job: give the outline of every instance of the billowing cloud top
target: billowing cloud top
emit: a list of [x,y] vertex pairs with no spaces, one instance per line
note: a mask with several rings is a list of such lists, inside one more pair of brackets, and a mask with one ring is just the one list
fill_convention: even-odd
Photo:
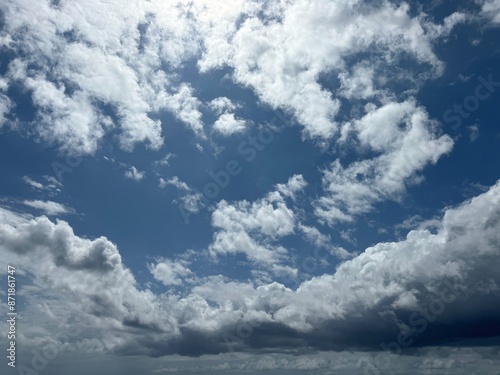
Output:
[[[8,263],[18,268],[23,323],[17,335],[25,351],[41,347],[67,352],[174,358],[233,353],[252,360],[241,366],[217,363],[212,371],[292,369],[311,370],[335,368],[320,352],[342,353],[370,373],[381,373],[381,367],[358,352],[425,353],[421,371],[453,367],[446,358],[427,355],[431,347],[460,352],[455,346],[498,348],[500,333],[500,183],[497,169],[498,141],[496,102],[500,82],[496,50],[500,20],[500,0],[477,0],[460,4],[348,0],[132,0],[42,1],[13,0],[0,2],[0,171],[6,182],[0,185],[0,279],[5,279]],[[288,353],[309,354],[291,360]],[[253,354],[273,353],[256,361]],[[175,371],[158,366],[153,372]]]
[[[117,247],[104,237],[93,240],[77,237],[67,223],[62,221],[55,223],[44,217],[29,219],[5,210],[0,230],[2,260],[8,259],[30,274],[29,315],[51,315],[59,328],[44,327],[41,332],[24,332],[31,340],[58,339],[65,327],[75,322],[84,327],[84,333],[79,339],[97,349],[133,354],[161,355],[171,353],[194,355],[267,347],[282,350],[288,347],[331,349],[377,349],[381,343],[396,342],[400,331],[420,345],[442,342],[452,343],[456,339],[494,336],[499,334],[498,287],[500,282],[497,270],[500,264],[500,181],[483,194],[446,211],[435,234],[426,229],[413,230],[400,242],[380,243],[365,250],[362,254],[341,264],[334,273],[312,278],[293,290],[275,282],[259,285],[248,282],[232,281],[219,275],[191,279],[192,289],[184,296],[169,293],[159,294],[140,287],[131,273],[123,264]],[[265,221],[254,222],[252,217],[267,209],[263,204],[246,213],[235,211],[222,222],[214,212],[214,226],[228,230],[251,230],[256,225],[268,226]],[[178,285],[183,277],[194,277],[186,264],[164,260],[151,266],[152,274],[167,285]],[[274,211],[283,221],[273,220],[278,233],[285,234],[292,229],[285,207]],[[245,341],[236,333],[243,329],[252,330],[253,334]],[[231,209],[225,203],[218,210]],[[467,330],[470,325],[477,327],[475,331]],[[217,236],[215,246],[221,241]]]

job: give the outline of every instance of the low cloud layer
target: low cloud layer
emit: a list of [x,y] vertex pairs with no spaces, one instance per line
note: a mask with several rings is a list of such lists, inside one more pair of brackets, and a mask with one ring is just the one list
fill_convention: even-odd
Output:
[[[275,282],[258,285],[249,282],[233,281],[219,274],[199,279],[193,276],[186,263],[163,260],[150,266],[153,275],[167,285],[178,285],[181,277],[190,277],[190,286],[181,295],[174,292],[155,293],[139,284],[123,263],[117,247],[104,237],[92,240],[80,238],[65,221],[53,222],[45,217],[28,218],[3,209],[0,229],[0,247],[3,264],[7,258],[23,272],[23,294],[27,296],[26,314],[36,321],[50,322],[42,327],[27,324],[22,331],[28,345],[50,340],[62,346],[70,343],[59,340],[67,327],[78,322],[84,329],[74,344],[89,350],[110,351],[120,354],[139,354],[158,356],[169,354],[196,355],[233,351],[284,350],[288,348],[334,350],[381,350],[381,345],[396,342],[401,334],[415,347],[437,344],[446,346],[455,344],[457,340],[494,338],[500,335],[499,307],[500,219],[500,182],[486,192],[454,208],[447,209],[436,232],[423,229],[413,230],[400,242],[375,244],[358,256],[339,265],[334,274],[319,276],[302,283],[296,291]],[[252,224],[251,218],[241,211],[239,223]],[[286,233],[285,222],[274,221]]]

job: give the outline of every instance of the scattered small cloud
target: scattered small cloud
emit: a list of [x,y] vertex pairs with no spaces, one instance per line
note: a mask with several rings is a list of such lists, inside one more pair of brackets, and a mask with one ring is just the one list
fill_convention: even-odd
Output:
[[476,123],[475,125],[468,126],[467,128],[469,131],[469,139],[471,142],[475,142],[479,137],[480,136],[479,127]]
[[156,280],[161,281],[164,285],[169,286],[178,286],[183,284],[185,278],[194,274],[188,267],[180,262],[176,262],[166,259],[164,259],[155,264],[150,264],[148,268]]
[[238,108],[239,106],[231,101],[229,98],[225,97],[219,97],[212,100],[212,101],[208,103],[209,108],[214,111],[217,115],[220,115],[226,112],[231,112]]
[[180,190],[185,191],[191,191],[191,188],[186,183],[182,181],[176,176],[175,176],[171,178],[167,180],[166,180],[162,178],[159,179],[159,187],[163,189],[164,188],[168,186],[173,186]]
[[154,163],[152,163],[156,166],[168,166],[170,165],[170,161],[175,155],[171,153],[168,153],[162,158],[158,160],[154,161]]
[[23,179],[24,182],[32,187],[40,190],[44,190],[45,188],[46,187],[42,184],[38,182],[33,180],[30,178],[26,176],[24,176]]
[[[180,197],[179,199],[183,208],[188,212],[193,214],[198,213],[203,206],[202,202],[204,198],[202,194],[189,186],[188,184],[180,180],[178,176],[174,176],[166,180],[160,177],[158,186],[163,189],[169,186],[175,187],[180,193]],[[172,202],[177,204],[178,200],[177,199]]]
[[125,172],[125,177],[136,181],[140,181],[144,178],[146,173],[138,170],[133,166],[131,166],[129,170]]
[[214,129],[218,132],[225,136],[229,136],[235,134],[243,132],[247,126],[247,121],[235,117],[234,113],[224,113],[215,121],[214,125]]

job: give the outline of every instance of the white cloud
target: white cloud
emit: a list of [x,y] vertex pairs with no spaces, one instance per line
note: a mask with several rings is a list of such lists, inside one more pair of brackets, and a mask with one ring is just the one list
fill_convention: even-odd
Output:
[[20,220],[15,224],[0,223],[0,248],[2,269],[0,273],[4,274],[7,268],[3,266],[7,259],[20,270],[34,277],[30,280],[30,287],[25,289],[25,295],[30,305],[26,310],[26,318],[31,322],[24,329],[19,339],[26,345],[53,345],[60,340],[68,345],[67,332],[71,330],[80,332],[71,345],[78,344],[75,348],[102,351],[109,349],[118,350],[133,337],[130,327],[153,327],[159,332],[170,332],[169,337],[176,337],[175,324],[169,316],[162,317],[155,302],[156,298],[149,290],[140,291],[136,287],[136,282],[130,271],[122,265],[121,257],[116,246],[104,237],[91,240],[76,236],[70,226],[64,221],[52,222],[45,217]]
[[[182,295],[154,293],[147,289],[140,289],[132,274],[123,264],[117,247],[104,237],[92,240],[76,236],[70,226],[62,220],[55,223],[44,217],[34,219],[0,211],[0,273],[6,274],[6,259],[31,276],[25,278],[26,322],[22,327],[26,345],[39,345],[50,340],[62,340],[63,333],[77,323],[85,329],[71,341],[83,344],[81,340],[92,337],[94,350],[129,354],[163,355],[171,353],[191,354],[216,353],[228,350],[223,335],[231,332],[235,336],[243,321],[253,328],[252,340],[238,339],[231,343],[236,351],[262,339],[268,347],[286,347],[303,346],[335,350],[366,346],[380,350],[379,343],[397,340],[397,332],[413,328],[407,321],[409,313],[432,314],[432,319],[426,319],[426,334],[418,337],[419,344],[428,344],[437,332],[442,346],[465,333],[461,328],[465,324],[483,329],[490,319],[498,319],[500,244],[500,181],[486,192],[455,208],[447,209],[435,234],[424,229],[412,230],[403,241],[375,244],[358,256],[339,265],[333,274],[315,277],[305,282],[295,291],[275,282],[258,286],[250,282],[235,282],[221,276],[211,276],[197,282],[195,286]],[[223,205],[214,220],[220,227],[250,232],[254,229],[264,232],[273,230],[274,236],[283,236],[293,230],[290,217],[274,193],[254,204]],[[170,285],[191,274],[183,262],[162,261],[150,267]],[[437,315],[428,306],[444,291],[447,299],[454,297],[453,308],[448,305]],[[255,218],[264,211],[279,223],[256,222]],[[301,341],[290,340],[290,333],[300,334]],[[370,327],[370,335],[360,334],[364,327]],[[223,217],[223,211],[230,215],[230,220]],[[188,344],[197,341],[196,348]]]
[[320,232],[317,228],[313,227],[311,227],[300,224],[299,228],[304,234],[307,240],[313,244],[317,247],[324,247],[329,245],[331,241],[331,239],[329,235],[325,235]]
[[[180,191],[181,195],[179,199],[180,199],[182,206],[187,212],[195,214],[199,212],[204,205],[204,196],[200,192],[196,191],[186,183],[182,181],[176,176],[166,180],[162,178],[159,179],[159,186],[162,190],[168,186],[173,186]],[[175,199],[173,203],[177,202]]]
[[[357,1],[285,1],[262,5],[256,1],[194,2],[187,13],[186,2],[132,2],[126,7],[115,1],[60,4],[57,8],[42,0],[36,13],[28,0],[17,0],[0,5],[6,16],[5,30],[18,39],[11,45],[24,55],[9,66],[9,77],[30,91],[38,111],[36,130],[42,138],[58,144],[66,152],[93,153],[106,133],[116,127],[122,149],[131,150],[138,141],[157,149],[162,144],[161,127],[156,115],[167,109],[199,135],[203,133],[200,104],[191,85],[179,82],[161,68],[174,69],[204,48],[200,68],[205,71],[228,65],[234,68],[234,80],[254,89],[264,103],[289,110],[303,124],[307,136],[331,139],[340,127],[346,137],[338,143],[340,148],[352,141],[361,151],[359,159],[344,167],[338,159],[323,173],[324,195],[316,203],[316,215],[329,225],[369,211],[382,199],[400,199],[407,186],[420,180],[419,172],[452,149],[451,138],[439,135],[427,113],[412,100],[394,102],[384,85],[384,66],[407,54],[419,63],[432,65],[431,74],[439,74],[443,66],[432,51],[432,42],[463,19],[459,14],[447,19],[442,28],[430,24],[421,16],[412,17],[405,2],[398,7],[385,1],[369,6]],[[0,274],[5,274],[7,259],[31,276],[26,278],[26,323],[21,334],[31,346],[58,339],[76,322],[87,329],[75,341],[91,337],[94,350],[134,355],[197,354],[227,350],[222,334],[235,331],[241,321],[261,324],[254,334],[258,341],[281,349],[292,346],[347,348],[368,345],[365,340],[388,340],[403,327],[400,321],[412,311],[422,311],[446,279],[476,299],[460,296],[452,311],[445,311],[439,333],[449,328],[447,338],[454,338],[465,317],[479,327],[486,313],[498,318],[500,218],[500,182],[483,194],[446,212],[434,234],[423,228],[411,231],[403,241],[373,245],[360,255],[339,265],[334,274],[311,278],[295,291],[275,282],[257,286],[252,282],[236,282],[215,274],[181,294],[156,294],[140,285],[123,263],[117,247],[105,237],[90,240],[77,236],[66,222],[19,215],[0,208]],[[315,246],[333,250],[329,238],[316,228],[302,225],[289,204],[307,184],[298,174],[258,201],[218,202],[212,215],[213,241],[207,250],[214,256],[242,254],[254,265],[276,275],[297,273],[289,264],[290,254],[280,241],[299,230]],[[181,261],[163,260],[149,266],[154,277],[166,285],[182,285],[193,272]],[[343,100],[374,100],[363,116],[340,126],[335,118]],[[170,184],[187,193],[181,199],[191,212],[197,212],[202,196],[176,177],[160,181],[160,188]],[[68,213],[70,208],[52,201],[27,201],[23,203],[52,215]],[[329,92],[319,82],[319,76],[333,71],[342,82],[337,92]],[[311,369],[323,366],[305,359],[288,367]],[[232,111],[231,104],[221,99],[212,106],[217,111]],[[370,58],[351,67],[348,60],[369,51]],[[132,166],[126,177],[141,181],[145,174]],[[116,120],[105,115],[98,102],[114,107]],[[266,359],[254,366],[262,370],[276,367],[275,361]],[[446,362],[427,363],[426,368],[447,367]],[[30,179],[25,182],[40,190],[44,185]],[[267,17],[266,23],[256,16],[259,12]],[[358,333],[369,326],[371,335]],[[139,24],[147,30],[140,36]],[[364,159],[365,152],[377,155]],[[239,348],[252,344],[240,341]],[[289,341],[299,333],[301,340]]]
[[42,184],[38,182],[33,180],[27,176],[24,176],[23,179],[24,182],[34,188],[41,190],[45,189],[45,186]]
[[138,170],[133,166],[131,166],[129,170],[125,172],[125,177],[133,180],[138,181],[142,180],[145,176],[145,172],[142,172]]
[[4,92],[8,90],[9,85],[8,81],[3,77],[0,77],[0,91]]
[[[257,306],[270,305],[275,307],[264,310],[272,314],[274,321],[306,333],[329,321],[333,333],[338,326],[340,332],[346,328],[354,334],[361,321],[357,319],[365,316],[369,325],[376,331],[387,323],[380,315],[371,321],[371,314],[381,315],[388,311],[402,309],[406,311],[420,311],[444,288],[443,280],[452,281],[463,294],[454,296],[465,307],[468,303],[464,295],[472,295],[498,293],[500,283],[495,270],[500,260],[497,243],[500,239],[498,234],[500,199],[500,181],[487,192],[456,208],[447,210],[437,233],[433,234],[424,229],[411,231],[403,241],[388,243],[381,243],[367,249],[361,255],[340,265],[334,274],[315,277],[303,283],[295,293],[276,283],[247,291],[249,285],[238,285],[241,294],[251,301],[246,306],[261,311]],[[224,285],[195,289],[199,294],[216,302],[222,302],[225,297]],[[452,311],[448,311],[444,314],[450,323],[463,324]],[[495,292],[488,291],[481,285],[489,283]],[[482,319],[479,312],[474,319]],[[337,337],[338,343],[342,343],[342,338]]]
[[374,77],[375,73],[374,68],[365,63],[361,63],[354,66],[351,73],[346,71],[339,74],[339,79],[341,83],[339,90],[339,95],[346,97],[348,99],[354,98],[367,99],[375,96],[378,93],[374,87]]
[[183,280],[188,276],[190,276],[194,273],[188,268],[180,263],[166,259],[154,264],[150,264],[149,268],[154,277],[165,285],[168,286],[173,285],[177,286],[183,284]]
[[198,213],[204,205],[204,197],[201,193],[197,192],[191,192],[184,195],[180,198],[182,202],[184,207],[188,212],[193,213]]
[[192,190],[186,183],[182,181],[176,176],[173,177],[167,180],[165,180],[162,178],[160,178],[159,183],[159,187],[163,189],[163,188],[170,185],[175,187],[180,190],[188,192]]
[[70,208],[62,204],[55,202],[51,201],[31,200],[23,200],[23,204],[28,206],[42,211],[50,216],[61,215],[72,213],[75,212]]
[[489,19],[492,24],[500,24],[500,0],[479,0],[478,3],[482,4],[481,15],[486,18]]
[[[401,56],[412,57],[415,64],[431,65],[427,76],[440,74],[443,66],[432,50],[434,40],[449,33],[454,25],[465,20],[465,16],[457,13],[447,18],[443,26],[431,24],[423,17],[409,15],[409,5],[403,3],[398,6],[386,1],[371,5],[361,1],[350,2],[301,0],[294,2],[274,2],[268,6],[258,6],[256,2],[247,1],[239,11],[247,15],[238,29],[235,25],[239,12],[229,13],[226,19],[218,25],[205,29],[204,35],[205,49],[199,64],[203,72],[226,65],[234,69],[234,79],[239,83],[252,88],[263,102],[274,108],[280,107],[291,112],[304,127],[305,134],[312,137],[329,139],[337,133],[339,124],[335,121],[341,105],[338,95],[348,98],[367,98],[381,93],[383,99],[389,78],[398,79],[392,70],[386,70],[387,64],[394,64]],[[342,86],[331,91],[325,89],[319,82],[319,76],[331,72],[338,73]],[[407,71],[400,79],[410,80],[409,89],[415,86],[412,71]],[[355,56],[359,56],[360,63],[349,73],[349,61]],[[384,90],[375,87],[375,79]],[[264,16],[259,19],[259,10]]]
[[226,112],[231,112],[235,110],[238,106],[232,102],[229,98],[225,97],[219,97],[212,100],[212,101],[208,103],[209,108],[214,111],[217,115],[220,115]]
[[7,90],[9,86],[8,82],[4,77],[0,77],[0,130],[2,127],[6,122],[6,115],[9,113],[13,106],[12,102],[8,96],[4,94]]
[[[124,7],[119,2],[94,0],[74,3],[62,2],[55,7],[49,0],[39,2],[37,18],[32,17],[32,4],[25,0],[17,0],[1,6],[6,22],[1,34],[2,39],[8,36],[13,40],[5,46],[20,56],[11,63],[7,75],[12,82],[19,84],[30,92],[37,112],[36,130],[43,140],[56,144],[64,151],[69,153],[92,154],[96,151],[104,135],[113,128],[117,128],[120,145],[124,150],[132,150],[135,144],[142,142],[154,149],[159,148],[163,142],[158,114],[165,110],[170,111],[200,135],[203,129],[198,108],[200,102],[192,96],[192,91],[186,83],[178,83],[173,72],[183,60],[194,56],[199,48],[198,37],[182,5],[178,6],[173,2],[146,2],[135,0]],[[117,121],[103,114],[101,104],[108,105]]]
[[20,214],[9,210],[0,206],[0,223],[15,227],[23,223],[27,220],[29,220],[33,218],[31,215],[27,214]]
[[304,188],[306,184],[301,175],[295,175],[290,178],[287,184],[279,184],[276,191],[270,193],[263,198],[252,203],[245,201],[230,203],[223,200],[218,203],[212,215],[212,225],[216,230],[213,243],[209,246],[209,253],[216,257],[223,255],[242,253],[255,265],[269,269],[276,274],[283,273],[294,273],[292,268],[283,268],[284,264],[288,259],[287,250],[283,247],[272,243],[281,237],[293,234],[295,230],[296,220],[293,210],[288,207],[284,198]]
[[80,91],[75,92],[71,97],[64,94],[64,87],[59,87],[42,76],[30,77],[25,64],[17,61],[10,65],[11,73],[15,78],[23,81],[26,88],[32,92],[32,101],[38,108],[38,123],[37,130],[42,138],[51,143],[57,143],[61,150],[70,153],[93,153],[97,148],[99,140],[104,136],[105,130],[112,128],[113,124],[110,118],[101,114],[99,110],[93,107],[90,99],[87,95]]
[[4,94],[0,94],[0,129],[6,122],[6,116],[10,111],[12,107],[12,103],[10,99],[5,95]]
[[[334,246],[331,240],[330,235],[326,235],[320,232],[317,228],[299,224],[298,227],[303,234],[306,240],[317,248],[324,248],[328,250],[332,255],[334,255],[340,259],[347,259],[352,257],[356,254],[352,254],[343,248],[338,246]],[[324,258],[319,260],[323,262],[327,260]]]
[[234,110],[238,108],[239,106],[231,101],[231,99],[222,96],[212,100],[208,103],[208,107],[213,111],[219,116],[215,122],[213,126],[215,130],[223,135],[228,136],[234,134],[243,132],[246,128],[248,124],[248,122],[242,119],[235,117]]
[[286,184],[277,184],[276,186],[278,191],[285,196],[291,198],[295,201],[296,193],[301,191],[307,186],[307,182],[305,180],[302,175],[293,175]]
[[51,176],[44,175],[43,177],[46,182],[46,184],[45,185],[27,176],[23,176],[23,181],[28,185],[35,189],[41,190],[44,191],[48,191],[51,193],[56,193],[60,192],[60,189],[59,189],[62,185],[57,179]]
[[154,161],[154,165],[157,166],[169,166],[170,164],[170,159],[174,157],[175,155],[171,153],[169,153],[162,158],[158,160]]
[[425,220],[419,215],[414,215],[407,218],[402,222],[394,226],[396,236],[400,236],[402,232],[406,233],[409,230],[419,229],[420,230],[428,230],[437,229],[441,226],[441,221],[435,218],[431,219]]
[[371,211],[375,203],[388,199],[399,201],[409,185],[418,183],[421,178],[418,173],[429,164],[435,164],[440,157],[451,150],[453,142],[449,136],[438,136],[435,122],[429,119],[425,110],[409,100],[401,103],[391,102],[380,107],[368,106],[366,115],[345,125],[346,132],[354,134],[361,147],[378,154],[375,158],[356,160],[344,168],[339,159],[332,163],[329,169],[324,171],[323,182],[325,193],[316,203],[315,212],[319,219],[331,225],[338,221],[352,221],[356,215]]
[[43,178],[47,181],[48,185],[45,187],[49,189],[54,189],[58,187],[61,187],[62,185],[55,177],[47,175],[44,175]]
[[[233,68],[234,81],[253,89],[261,101],[275,108],[279,107],[293,114],[304,127],[304,134],[313,138],[330,139],[336,135],[339,127],[337,116],[343,100],[383,99],[390,94],[386,79],[409,81],[408,89],[415,87],[412,70],[396,75],[386,66],[395,64],[401,56],[412,57],[415,64],[428,71],[419,74],[420,79],[441,73],[443,65],[432,51],[435,39],[448,34],[455,24],[465,21],[464,15],[456,13],[447,17],[442,25],[431,24],[423,15],[412,16],[405,2],[398,6],[386,1],[373,5],[357,0],[350,2],[314,0],[260,2],[256,0],[243,0],[213,3],[205,0],[194,3],[133,0],[126,8],[116,0],[104,2],[100,0],[54,5],[48,0],[40,2],[36,20],[31,16],[32,5],[27,0],[16,0],[2,5],[6,23],[0,38],[14,38],[7,46],[19,56],[9,67],[8,78],[30,92],[37,111],[36,130],[40,138],[57,145],[65,152],[94,154],[104,136],[115,128],[122,149],[131,151],[137,143],[143,143],[156,150],[163,144],[160,114],[167,110],[201,137],[205,135],[200,102],[195,96],[195,89],[177,74],[183,63],[200,57],[198,65],[202,73],[226,66]],[[226,134],[243,130],[243,122],[232,113],[235,104],[220,96],[209,103],[209,107],[221,113],[216,128]],[[319,81],[327,73],[340,77],[341,87],[326,89]],[[357,56],[359,63],[351,70],[350,60]],[[105,115],[102,104],[111,109],[112,116]],[[47,62],[38,67],[37,61]]]
[[191,127],[194,132],[200,135],[203,133],[203,128],[202,115],[199,109],[201,102],[193,96],[193,90],[188,84],[182,84],[175,94],[165,99],[165,104],[170,110],[176,114],[176,117]]
[[225,136],[243,132],[246,128],[248,124],[245,120],[235,117],[234,109],[235,111],[239,106],[226,97],[219,97],[214,99],[208,103],[208,107],[218,115],[218,117],[213,126],[216,131]]
[[214,129],[223,135],[228,136],[234,134],[243,132],[246,129],[247,123],[244,119],[235,118],[235,115],[232,113],[224,113],[215,121],[214,125]]

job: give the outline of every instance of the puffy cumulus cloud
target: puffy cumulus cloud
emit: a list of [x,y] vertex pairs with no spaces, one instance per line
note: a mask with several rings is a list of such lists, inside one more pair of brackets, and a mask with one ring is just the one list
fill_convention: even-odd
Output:
[[[36,110],[36,120],[29,124],[43,140],[55,143],[65,152],[93,154],[107,133],[117,133],[120,147],[131,151],[138,142],[157,150],[163,143],[160,118],[162,111],[168,111],[203,138],[204,130],[200,101],[195,97],[196,88],[184,81],[183,63],[197,61],[201,73],[228,66],[236,83],[252,88],[261,101],[273,107],[288,110],[304,127],[304,134],[314,138],[330,139],[339,131],[337,116],[344,100],[383,99],[391,95],[390,84],[396,80],[410,81],[409,89],[414,87],[413,71],[393,70],[400,57],[412,57],[423,78],[439,74],[443,66],[432,50],[432,42],[451,31],[454,25],[465,20],[464,14],[455,13],[446,18],[442,25],[433,24],[422,14],[412,16],[407,3],[395,5],[386,0],[373,4],[359,0],[348,2],[319,0],[281,1],[242,0],[234,1],[134,1],[124,8],[119,1],[54,2],[47,0],[39,2],[37,17],[32,17],[32,4],[26,0],[18,0],[0,5],[6,21],[0,35],[2,46],[17,56],[9,64],[7,80],[29,91]],[[233,115],[234,104],[221,97],[209,103],[208,107],[221,113],[216,128],[224,134],[243,130],[243,122]],[[4,116],[15,103],[0,92],[0,116]],[[327,74],[339,78],[340,86],[327,89],[321,82]]]
[[180,87],[176,93],[169,97],[165,98],[165,104],[171,111],[175,113],[176,117],[191,127],[195,133],[202,135],[203,129],[202,114],[198,108],[202,104],[199,100],[193,96],[193,90],[189,85],[184,83]]
[[478,336],[498,336],[498,302],[500,298],[499,278],[495,270],[500,262],[498,229],[500,224],[500,182],[487,192],[456,208],[447,210],[435,235],[424,229],[411,231],[404,241],[377,244],[353,259],[340,265],[334,274],[316,277],[304,282],[295,292],[277,283],[255,287],[248,283],[235,283],[217,279],[192,289],[195,294],[217,304],[226,311],[238,307],[242,313],[242,324],[254,334],[237,336],[235,327],[226,329],[232,335],[225,338],[237,349],[252,347],[256,349],[265,346],[313,346],[323,349],[371,348],[381,350],[380,343],[397,342],[399,333],[408,333],[417,347],[438,341],[450,344],[457,338],[476,336],[465,327],[476,327]]
[[276,184],[277,189],[283,196],[292,198],[294,201],[297,193],[301,191],[307,186],[307,182],[305,180],[302,175],[293,175],[286,184]]
[[349,134],[353,135],[354,141],[361,149],[363,156],[363,151],[374,152],[377,156],[367,159],[356,160],[344,168],[339,159],[332,163],[329,169],[324,171],[323,182],[325,195],[316,201],[315,214],[323,221],[331,225],[338,221],[352,221],[354,216],[371,211],[374,203],[387,199],[398,200],[405,192],[407,186],[419,182],[421,178],[418,174],[425,166],[436,163],[441,156],[452,150],[453,142],[448,135],[439,136],[435,122],[429,119],[427,112],[421,107],[417,106],[414,101],[409,100],[401,103],[390,102],[380,107],[367,106],[367,112],[364,116],[345,125],[343,130],[345,139],[349,139]]
[[243,132],[246,129],[247,123],[244,119],[236,118],[234,113],[224,113],[216,120],[213,126],[215,130],[223,135],[228,136],[234,134]]
[[222,135],[227,136],[234,134],[243,132],[246,129],[248,122],[240,118],[236,118],[234,111],[240,106],[233,102],[227,97],[219,97],[214,99],[208,103],[208,107],[219,116],[214,123],[213,128]]
[[201,193],[191,190],[184,195],[180,197],[180,199],[183,205],[184,209],[190,213],[198,213],[205,206],[205,202],[206,198]]
[[[264,2],[257,0],[221,0],[216,3],[209,1],[198,1],[194,3],[191,9],[199,23],[199,28],[200,32],[204,37],[202,41],[203,45],[204,53],[203,59],[198,63],[202,71],[206,71],[212,68],[220,68],[225,65],[232,52],[232,44],[230,38],[238,29],[237,23],[239,19],[249,14],[255,14],[262,9]],[[281,2],[271,2],[274,4]]]
[[82,239],[75,236],[72,229],[66,222],[62,221],[55,224],[44,216],[23,222],[15,227],[8,225],[2,224],[2,248],[6,247],[12,251],[11,255],[19,257],[29,254],[43,255],[43,259],[49,263],[51,262],[65,269],[102,271],[114,269],[117,264],[121,263],[121,258],[115,246],[104,238],[93,241]]
[[226,97],[219,97],[214,99],[208,103],[209,108],[215,112],[216,114],[221,115],[222,113],[234,111],[234,110],[239,107],[228,98]]
[[[199,280],[181,296],[172,293],[156,294],[139,286],[131,273],[123,264],[116,246],[104,237],[92,240],[78,237],[66,222],[53,223],[45,217],[31,218],[0,210],[0,245],[1,273],[5,275],[7,259],[25,273],[22,293],[26,296],[28,318],[23,326],[23,335],[30,337],[31,345],[38,345],[46,338],[60,339],[62,332],[76,322],[86,328],[75,341],[94,338],[79,347],[101,351],[113,351],[120,354],[143,354],[154,356],[169,354],[195,355],[235,351],[294,348],[331,350],[382,349],[381,344],[395,343],[403,333],[412,346],[426,346],[439,342],[441,346],[453,345],[458,338],[488,339],[491,345],[499,335],[500,277],[497,271],[500,263],[500,181],[486,192],[455,208],[447,209],[436,232],[432,233],[425,229],[412,230],[401,242],[376,244],[354,258],[339,265],[333,274],[316,277],[304,282],[295,291],[275,282],[257,286],[250,282],[236,282],[219,275]],[[245,232],[257,229],[262,232],[272,231],[276,237],[293,231],[292,219],[278,199],[268,199],[255,205],[221,206],[232,220],[216,215],[214,221],[222,228]],[[185,263],[161,260],[149,267],[158,279],[171,283],[190,274]],[[255,218],[265,211],[276,221],[256,222]],[[305,368],[315,365],[304,363]],[[278,206],[267,207],[272,202]]]
[[[280,107],[291,112],[304,127],[305,134],[312,137],[328,139],[334,136],[339,128],[336,117],[341,107],[341,98],[354,99],[364,99],[376,96],[380,99],[386,96],[384,88],[389,89],[388,83],[400,78],[414,83],[412,70],[395,75],[394,69],[386,69],[395,64],[401,56],[412,57],[415,64],[428,71],[422,77],[440,74],[443,66],[432,50],[432,44],[438,38],[449,33],[454,25],[465,20],[464,14],[455,13],[447,18],[443,25],[434,25],[422,15],[411,16],[406,2],[396,5],[388,1],[373,3],[358,1],[323,1],[302,0],[294,2],[277,1],[262,3],[254,1],[240,1],[240,14],[234,10],[218,25],[205,30],[203,55],[199,63],[202,72],[228,65],[234,69],[233,77],[237,82],[252,88],[262,101],[274,108]],[[329,91],[320,82],[320,78],[327,74],[338,75],[342,85]],[[350,60],[361,61],[351,69]]]
[[166,259],[154,264],[150,264],[149,268],[153,276],[158,280],[162,282],[165,286],[176,285],[174,286],[182,285],[185,277],[193,275],[192,271],[184,265],[178,262],[174,262],[170,260]]
[[358,63],[351,69],[351,73],[347,71],[339,73],[338,77],[340,81],[341,85],[338,91],[339,95],[349,99],[355,98],[368,99],[377,95],[377,91],[374,87],[374,79],[375,71],[374,67],[366,63]]
[[93,153],[97,148],[98,142],[104,135],[106,128],[111,128],[113,123],[110,117],[104,115],[92,106],[90,98],[81,92],[76,92],[69,96],[64,93],[65,89],[39,76],[33,78],[27,76],[27,63],[16,60],[9,65],[10,73],[14,79],[24,81],[24,86],[31,91],[33,104],[39,108],[37,115],[37,130],[41,138],[49,142],[57,142],[63,151],[74,153]]
[[244,200],[233,203],[229,203],[223,200],[218,203],[212,215],[212,225],[216,230],[213,243],[209,247],[210,254],[216,256],[240,253],[245,254],[247,258],[255,264],[270,268],[275,273],[282,273],[295,272],[290,268],[280,264],[288,260],[287,251],[283,246],[271,244],[282,237],[295,233],[296,218],[293,210],[288,207],[284,198],[304,188],[306,184],[301,175],[295,175],[289,179],[288,184],[279,184],[276,191],[270,193],[263,198],[252,203]]
[[[93,154],[108,131],[117,127],[120,146],[131,151],[136,143],[144,142],[155,150],[162,145],[161,126],[158,116],[163,110],[171,111],[178,118],[198,133],[202,132],[201,114],[198,109],[199,101],[195,98],[189,85],[172,79],[174,72],[184,60],[197,54],[199,45],[184,5],[173,2],[152,2],[134,1],[125,7],[117,1],[54,2],[46,0],[37,4],[35,17],[32,3],[25,0],[18,0],[1,5],[5,23],[0,36],[5,42],[2,47],[18,56],[10,62],[7,76],[11,82],[18,84],[29,92],[36,110],[36,121],[31,124],[41,139],[55,143],[65,152]],[[0,97],[0,104],[6,102]]]
[[39,210],[50,216],[61,215],[65,214],[74,213],[73,209],[68,207],[63,204],[51,201],[33,200],[24,200],[23,203],[25,205]]
[[[312,312],[319,307],[313,295],[320,296],[331,304],[325,315],[330,315],[334,321],[343,321],[353,314],[364,317],[357,328],[353,326],[350,333],[355,336],[356,329],[369,328],[374,336],[364,335],[358,340],[383,340],[374,332],[384,326],[384,315],[402,331],[415,333],[414,321],[408,322],[407,312],[422,312],[429,308],[429,302],[447,288],[447,303],[455,303],[453,307],[438,309],[444,324],[448,324],[461,333],[460,319],[469,319],[480,327],[481,323],[480,313],[495,314],[490,309],[488,299],[499,299],[498,278],[492,270],[500,260],[499,238],[495,231],[499,224],[500,202],[500,183],[496,183],[489,191],[454,209],[447,210],[442,220],[440,229],[435,235],[424,229],[411,231],[404,241],[393,243],[381,243],[369,248],[362,254],[338,267],[335,275],[318,277],[302,284],[296,295],[306,299],[311,292],[313,296],[309,306]],[[442,333],[433,331],[432,327],[435,317],[431,315],[428,322],[429,330],[423,337],[422,341],[434,339]],[[466,304],[473,300],[478,304],[472,308]],[[335,324],[331,322],[328,326],[335,332]],[[455,285],[442,284],[447,280]],[[452,330],[443,335],[453,335]],[[376,315],[379,321],[371,321]],[[340,329],[344,335],[345,326]]]
[[[32,320],[32,325],[23,332],[23,339],[29,345],[36,345],[49,340],[59,340],[67,330],[79,326],[82,332],[80,337],[73,337],[73,340],[94,339],[86,349],[104,350],[120,347],[134,331],[141,327],[146,331],[153,328],[159,332],[169,332],[175,335],[175,323],[168,317],[162,317],[154,303],[155,296],[151,292],[138,290],[133,274],[123,266],[120,255],[115,245],[104,237],[93,240],[84,239],[75,235],[71,227],[64,221],[52,222],[44,216],[34,219],[19,217],[16,222],[1,222],[0,227],[0,249],[2,266],[8,260],[18,268],[26,278],[26,287],[23,292],[30,304],[25,312]],[[5,274],[6,267],[2,267],[2,274]]]

